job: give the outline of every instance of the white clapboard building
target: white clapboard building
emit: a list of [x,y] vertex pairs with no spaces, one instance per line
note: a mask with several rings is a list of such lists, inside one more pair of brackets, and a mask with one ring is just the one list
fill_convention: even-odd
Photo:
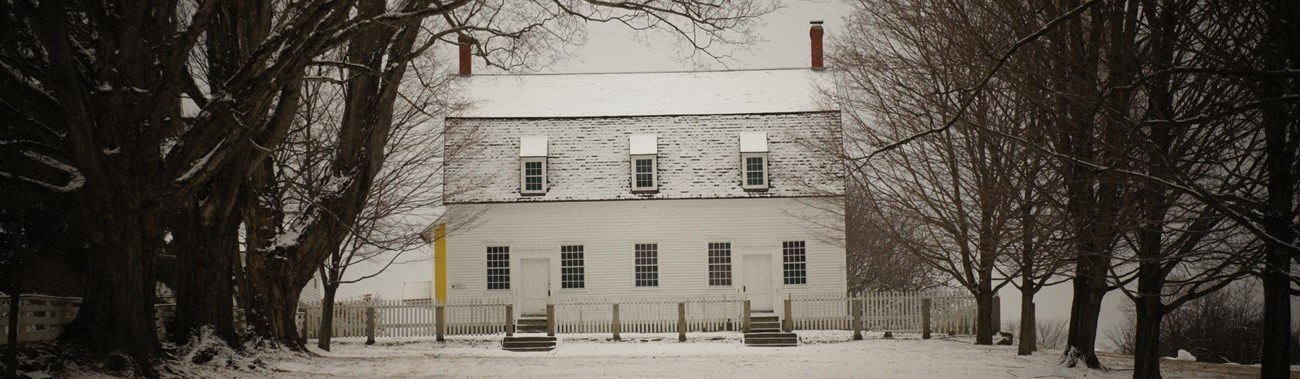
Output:
[[840,149],[840,113],[817,102],[820,85],[831,82],[814,48],[814,68],[688,72],[515,75],[468,75],[460,79],[476,105],[466,116],[446,119],[446,204],[450,218],[444,256],[436,258],[440,299],[493,299],[514,304],[515,316],[543,315],[546,305],[570,297],[630,298],[729,295],[750,299],[754,312],[778,310],[782,296],[801,292],[844,293],[846,285],[842,195],[844,169],[832,153]]

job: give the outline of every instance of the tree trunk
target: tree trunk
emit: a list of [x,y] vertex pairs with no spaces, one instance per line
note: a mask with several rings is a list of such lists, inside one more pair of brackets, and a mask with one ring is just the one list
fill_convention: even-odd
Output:
[[318,348],[329,352],[332,335],[335,296],[338,287],[337,283],[324,286],[323,290],[322,309],[321,320],[319,328]]
[[[220,198],[215,194],[197,203],[194,209],[184,210],[181,218],[172,229],[174,240],[178,245],[176,264],[176,317],[171,339],[179,344],[185,343],[204,327],[211,327],[214,334],[232,346],[239,346],[239,340],[234,326],[232,263],[238,253],[238,229],[239,219],[233,214],[234,200]],[[225,185],[239,185],[239,180],[221,182]]]
[[1161,377],[1160,368],[1160,332],[1164,311],[1161,297],[1157,294],[1151,295],[1145,293],[1143,287],[1149,287],[1139,283],[1139,296],[1136,300],[1137,317],[1134,358],[1134,378],[1154,379]]
[[295,318],[302,286],[293,286],[279,274],[284,270],[270,270],[264,271],[253,270],[249,272],[261,272],[251,276],[249,281],[252,288],[250,307],[247,311],[250,326],[254,333],[264,338],[275,341],[292,350],[304,350],[304,346],[296,326]]
[[977,314],[976,335],[975,345],[992,345],[993,341],[994,327],[992,318],[993,310],[993,297],[995,293],[991,289],[991,283],[988,283],[989,279],[986,277],[981,281],[980,290],[976,295]]
[[[1279,80],[1263,79],[1258,97],[1266,103],[1261,112],[1266,144],[1264,154],[1267,171],[1265,182],[1268,194],[1268,205],[1264,212],[1263,228],[1275,241],[1265,241],[1266,253],[1263,277],[1264,295],[1264,325],[1261,364],[1261,378],[1287,378],[1290,374],[1291,343],[1290,274],[1292,257],[1300,256],[1300,252],[1288,246],[1296,241],[1296,231],[1294,227],[1296,190],[1293,176],[1296,157],[1296,149],[1300,148],[1300,136],[1292,132],[1296,120],[1292,105],[1276,100],[1288,93],[1300,92],[1300,84]],[[1271,0],[1265,5],[1267,28],[1263,41],[1263,65],[1265,70],[1284,70],[1300,63],[1300,41],[1296,41],[1300,34],[1294,21],[1300,14],[1300,6],[1291,0]]]
[[1020,320],[1020,340],[1018,346],[1018,355],[1030,355],[1037,350],[1036,341],[1036,314],[1035,305],[1033,302],[1035,291],[1022,290],[1022,306]]
[[[1090,368],[1098,368],[1102,367],[1095,353],[1095,344],[1102,299],[1106,293],[1104,277],[1096,279],[1081,272],[1073,280],[1073,299],[1071,309],[1067,342],[1067,349],[1063,352],[1062,365],[1069,367],[1077,367],[1080,363]],[[1081,262],[1087,259],[1086,255],[1080,257],[1080,268],[1090,263]],[[1092,275],[1104,275],[1104,273],[1096,273]]]
[[1261,363],[1261,378],[1286,378],[1290,373],[1291,345],[1290,339],[1292,335],[1291,330],[1290,278],[1288,274],[1291,261],[1282,247],[1275,246],[1268,251],[1267,264],[1263,277],[1264,295],[1264,324]]
[[149,370],[159,349],[154,324],[154,261],[155,241],[162,238],[149,232],[158,230],[150,214],[144,211],[144,201],[123,196],[88,202],[88,213],[100,228],[91,229],[92,252],[88,272],[89,284],[76,318],[65,330],[64,339],[105,352],[123,352],[133,357],[138,368]]

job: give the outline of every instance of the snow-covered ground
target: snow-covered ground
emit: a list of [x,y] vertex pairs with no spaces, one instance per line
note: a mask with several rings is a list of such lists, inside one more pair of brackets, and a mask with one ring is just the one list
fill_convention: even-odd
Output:
[[[1002,378],[1006,377],[1035,378],[1118,378],[1131,377],[1131,357],[1103,355],[1103,361],[1116,370],[1108,372],[1057,367],[1058,351],[1044,351],[1028,357],[1017,356],[1012,346],[976,346],[964,339],[921,340],[911,336],[887,340],[870,333],[864,341],[851,341],[849,331],[799,332],[803,345],[796,347],[768,348],[743,346],[738,333],[692,333],[685,344],[676,341],[676,334],[626,334],[622,342],[611,341],[608,335],[562,335],[557,350],[543,353],[519,353],[500,350],[500,337],[452,338],[441,344],[428,339],[384,339],[370,347],[355,339],[336,340],[331,352],[312,350],[321,356],[284,355],[267,361],[274,377],[298,378],[317,377],[686,377],[759,377]],[[1164,361],[1166,377],[1214,378],[1258,376],[1256,368],[1175,361]],[[267,372],[258,372],[251,376],[266,376]]]

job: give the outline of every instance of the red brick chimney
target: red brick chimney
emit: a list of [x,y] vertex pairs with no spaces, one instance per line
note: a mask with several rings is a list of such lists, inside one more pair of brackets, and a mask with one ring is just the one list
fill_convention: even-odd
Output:
[[470,76],[472,73],[472,58],[471,54],[472,44],[474,40],[466,34],[460,34],[458,39],[459,45],[459,75],[464,76]]
[[823,38],[824,32],[822,27],[823,21],[811,21],[810,24],[811,25],[809,33],[811,41],[811,69],[816,70],[824,70],[823,55]]

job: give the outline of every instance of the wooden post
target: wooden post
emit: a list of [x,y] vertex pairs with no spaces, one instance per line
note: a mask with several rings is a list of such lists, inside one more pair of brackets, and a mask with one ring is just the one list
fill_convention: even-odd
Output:
[[785,332],[793,332],[792,309],[792,303],[791,299],[787,298],[784,302],[784,313],[783,328]]
[[547,304],[546,310],[547,326],[547,334],[549,338],[555,336],[555,332],[556,328],[554,314],[554,304]]
[[376,327],[375,312],[375,308],[372,306],[368,306],[366,309],[366,335],[367,339],[365,345],[373,345],[375,342],[375,331]]
[[514,331],[513,304],[506,304],[505,306],[506,328],[505,333],[508,338],[514,335]]
[[1000,296],[995,295],[992,299],[991,312],[992,313],[991,317],[992,331],[995,338],[1001,331],[1001,317]]
[[751,304],[750,300],[745,300],[743,307],[743,319],[742,332],[746,333],[750,332],[751,328]]
[[922,300],[922,339],[931,339],[931,316],[932,300],[928,298]]
[[851,312],[853,317],[853,340],[863,340],[862,329],[862,309],[860,300],[856,299],[850,299]]
[[686,342],[686,330],[685,307],[685,303],[678,303],[678,321],[677,325],[678,335],[679,342]]
[[441,305],[437,305],[435,308],[435,314],[436,342],[445,342],[446,327],[445,312],[445,306]]
[[621,328],[619,312],[619,304],[612,304],[612,323],[611,327],[613,334],[613,340],[617,341],[621,341]]

